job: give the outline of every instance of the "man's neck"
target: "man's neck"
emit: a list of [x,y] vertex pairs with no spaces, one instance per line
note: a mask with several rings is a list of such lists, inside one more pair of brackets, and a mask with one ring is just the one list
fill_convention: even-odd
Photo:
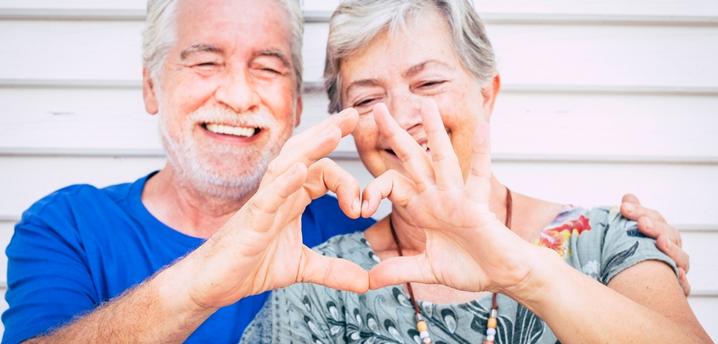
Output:
[[214,197],[201,192],[195,188],[187,181],[181,179],[168,164],[159,172],[147,181],[141,197],[143,203],[151,214],[170,227],[186,235],[202,238],[208,238],[223,226],[235,212],[241,208],[254,193],[252,192],[240,199]]

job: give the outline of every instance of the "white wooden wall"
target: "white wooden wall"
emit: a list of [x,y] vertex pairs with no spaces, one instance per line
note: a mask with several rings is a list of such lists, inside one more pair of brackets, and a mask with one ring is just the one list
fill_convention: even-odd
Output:
[[[693,259],[689,276],[694,289],[689,301],[713,339],[718,339],[718,212],[715,200],[718,193],[718,4],[717,0],[484,0],[477,2],[496,49],[505,87],[494,114],[495,173],[514,189],[553,200],[583,205],[618,204],[622,192],[636,192],[644,203],[659,209],[684,235],[685,247]],[[144,0],[0,0],[0,246],[5,247],[21,212],[40,197],[67,184],[83,182],[102,186],[134,179],[162,166],[163,156],[156,133],[156,121],[144,113],[140,89],[140,35],[144,14]],[[306,78],[304,128],[326,117],[326,101],[320,83],[328,16],[338,1],[305,0],[306,27],[305,50]],[[349,140],[333,155],[365,183],[368,179]],[[0,291],[5,294],[5,256],[0,264]],[[589,182],[598,175],[602,182]]]

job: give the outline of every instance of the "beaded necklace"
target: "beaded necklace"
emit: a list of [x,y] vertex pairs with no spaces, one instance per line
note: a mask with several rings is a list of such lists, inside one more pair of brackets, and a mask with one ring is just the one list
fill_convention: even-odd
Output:
[[[432,342],[428,329],[428,325],[421,314],[417,303],[415,299],[411,283],[406,282],[406,286],[409,294],[409,299],[414,309],[415,314],[416,328],[423,344],[431,344]],[[487,318],[486,335],[483,344],[490,344],[494,343],[496,333],[498,312],[499,307],[497,300],[497,292],[492,293],[492,305],[488,319]],[[511,223],[513,206],[512,201],[512,194],[510,189],[506,188],[507,192],[506,197],[506,211],[505,226],[511,230]],[[403,257],[403,254],[399,240],[390,217],[389,218],[389,224],[392,236],[397,246],[398,255]]]

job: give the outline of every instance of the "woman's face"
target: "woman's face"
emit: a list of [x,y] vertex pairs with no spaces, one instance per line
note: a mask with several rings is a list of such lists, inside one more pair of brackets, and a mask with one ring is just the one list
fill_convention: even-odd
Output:
[[498,76],[482,90],[481,85],[462,65],[453,47],[448,25],[440,15],[431,11],[426,11],[408,22],[405,30],[398,30],[393,34],[382,33],[363,49],[343,60],[340,67],[340,75],[342,79],[342,107],[355,107],[360,115],[359,123],[353,134],[360,157],[370,172],[376,177],[388,169],[403,171],[402,164],[379,133],[372,115],[372,107],[379,102],[384,103],[400,126],[408,132],[422,147],[426,148],[427,137],[420,114],[421,103],[433,98],[436,103],[465,177],[470,166],[471,146],[476,120],[488,120],[498,86]]

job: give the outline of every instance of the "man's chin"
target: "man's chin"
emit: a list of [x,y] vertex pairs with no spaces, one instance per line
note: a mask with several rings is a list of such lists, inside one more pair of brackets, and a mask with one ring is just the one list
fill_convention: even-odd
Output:
[[225,199],[243,199],[255,192],[259,185],[262,175],[248,175],[244,174],[232,176],[230,175],[215,175],[207,173],[202,173],[198,175],[196,172],[189,178],[193,187],[198,191],[207,196]]

